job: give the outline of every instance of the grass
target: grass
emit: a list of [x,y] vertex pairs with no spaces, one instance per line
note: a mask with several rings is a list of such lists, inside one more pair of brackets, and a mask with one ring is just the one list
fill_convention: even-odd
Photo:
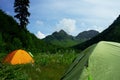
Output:
[[[15,65],[3,64],[1,62],[0,75],[0,79],[3,80],[60,80],[60,79],[66,70],[72,62],[77,55],[74,51],[65,51],[64,53],[60,52],[54,53],[56,54],[51,54],[41,53],[35,54],[33,58],[34,58],[35,62],[34,64],[17,65]],[[6,55],[2,54],[0,56],[1,61],[3,57],[4,56]]]

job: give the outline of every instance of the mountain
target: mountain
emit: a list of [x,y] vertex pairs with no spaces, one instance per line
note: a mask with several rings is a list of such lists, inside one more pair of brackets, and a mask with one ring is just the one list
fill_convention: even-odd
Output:
[[90,46],[91,45],[96,43],[100,41],[107,41],[120,42],[120,16],[118,16],[118,18],[105,30],[96,36],[89,40],[77,45],[73,46],[73,48],[77,49],[82,50]]
[[99,34],[99,32],[94,30],[90,30],[88,31],[84,31],[80,33],[76,36],[76,39],[79,39],[88,40]]
[[55,32],[51,35],[47,36],[45,39],[41,40],[37,38],[34,34],[30,33],[27,29],[23,29],[19,27],[18,23],[14,20],[14,18],[9,15],[8,15],[4,12],[1,10],[0,11],[0,27],[1,25],[0,30],[0,54],[1,52],[6,53],[13,51],[11,50],[20,49],[24,49],[28,51],[30,51],[34,53],[43,52],[55,52],[60,49],[62,49],[59,47],[67,47],[72,46],[84,41],[84,40],[72,36],[68,34],[63,30],[59,31],[60,32]]
[[0,52],[5,52],[5,53],[13,51],[11,50],[19,49],[23,49],[36,53],[42,51],[40,52],[45,51],[54,51],[54,50],[56,46],[54,46],[50,44],[45,43],[44,41],[37,38],[34,34],[30,33],[27,29],[23,29],[19,27],[18,23],[14,20],[14,18],[9,15],[8,15],[4,12],[1,10],[0,11]]
[[53,37],[53,38],[61,41],[67,39],[73,39],[73,37],[72,36],[67,34],[64,30],[60,30],[59,32],[55,32],[50,36],[47,37]]
[[63,30],[58,31],[60,32],[55,32],[51,35],[48,36],[43,39],[45,42],[52,43],[54,45],[56,45],[62,47],[66,47],[71,46],[77,43],[74,41],[74,37],[70,35],[69,35]]
[[87,40],[97,35],[99,32],[93,30],[87,31],[83,31],[85,32],[80,33],[76,36],[73,36],[68,34],[63,30],[58,31],[60,32],[55,32],[51,35],[50,35],[43,39],[43,41],[50,43],[54,45],[60,46],[63,47],[69,47],[77,44]]

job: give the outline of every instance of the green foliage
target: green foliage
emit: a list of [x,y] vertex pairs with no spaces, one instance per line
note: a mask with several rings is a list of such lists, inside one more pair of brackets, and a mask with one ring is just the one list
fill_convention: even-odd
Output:
[[0,27],[1,25],[0,30],[0,52],[5,52],[7,53],[13,51],[11,50],[20,49],[24,49],[28,51],[36,53],[41,52],[55,52],[60,48],[55,46],[54,46],[50,44],[46,43],[43,41],[37,38],[36,36],[25,29],[21,29],[15,20],[10,16],[5,13],[1,10],[0,11]]
[[[57,63],[57,64],[68,64],[72,62],[74,58],[76,57],[76,52],[74,50],[67,50],[63,52],[62,51],[59,51],[54,54],[46,54],[47,53],[37,54],[37,56],[35,58],[37,60],[36,63],[38,63],[40,64],[43,65],[43,66],[47,64],[51,64],[51,63]],[[37,62],[38,61],[38,62]]]
[[24,71],[23,73],[22,69],[21,65],[17,65],[13,66],[8,64],[4,64],[0,63],[0,79],[3,80],[28,80],[28,76]]
[[75,45],[81,42],[79,41],[75,41],[70,39],[67,39],[63,40],[59,41],[61,40],[53,40],[50,42],[54,45],[55,45],[62,47],[66,47],[64,48],[69,47]]
[[70,50],[63,52],[60,51],[54,54],[42,53],[36,54],[34,58],[35,60],[35,64],[31,66],[29,66],[29,69],[27,65],[24,69],[28,72],[26,73],[28,74],[30,79],[35,80],[60,80],[60,79],[66,70],[75,58],[77,55],[73,50],[69,51]]
[[[34,64],[28,64],[18,65],[2,64],[0,66],[0,79],[3,80],[60,80],[60,79],[66,70],[75,58],[78,55],[74,52],[76,51],[70,50],[66,50],[65,52],[61,51],[56,52],[58,53],[53,54],[43,53],[39,53],[35,55],[34,54],[33,60],[34,58],[35,62]],[[0,56],[0,60],[2,60],[5,55],[6,54],[1,53]]]
[[22,48],[22,43],[19,38],[13,38],[12,44],[13,42],[14,48],[18,49],[16,48]]
[[2,39],[2,35],[0,31],[0,43],[2,47],[3,40]]

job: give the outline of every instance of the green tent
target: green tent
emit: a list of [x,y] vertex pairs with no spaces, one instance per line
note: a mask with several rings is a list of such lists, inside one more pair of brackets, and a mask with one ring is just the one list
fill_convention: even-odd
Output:
[[102,41],[97,44],[95,44],[89,47],[79,54],[79,55],[74,61],[71,65],[69,69],[66,72],[61,79],[62,80],[120,80],[120,45],[119,43],[111,42]]

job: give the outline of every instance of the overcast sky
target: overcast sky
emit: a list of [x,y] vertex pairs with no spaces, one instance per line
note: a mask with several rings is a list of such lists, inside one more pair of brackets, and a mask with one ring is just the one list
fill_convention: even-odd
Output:
[[[47,35],[49,35],[55,31],[58,31],[62,29],[66,31],[68,33],[75,36],[79,33],[86,30],[90,30],[92,29],[97,30],[100,32],[107,28],[118,16],[120,13],[120,0],[30,0],[30,6],[29,11],[31,14],[30,19],[29,17],[30,23],[27,27],[30,32],[34,33],[37,37],[42,38],[46,36]],[[7,13],[13,16],[15,14],[14,11],[13,6],[14,0],[0,0],[0,9],[4,10]]]

